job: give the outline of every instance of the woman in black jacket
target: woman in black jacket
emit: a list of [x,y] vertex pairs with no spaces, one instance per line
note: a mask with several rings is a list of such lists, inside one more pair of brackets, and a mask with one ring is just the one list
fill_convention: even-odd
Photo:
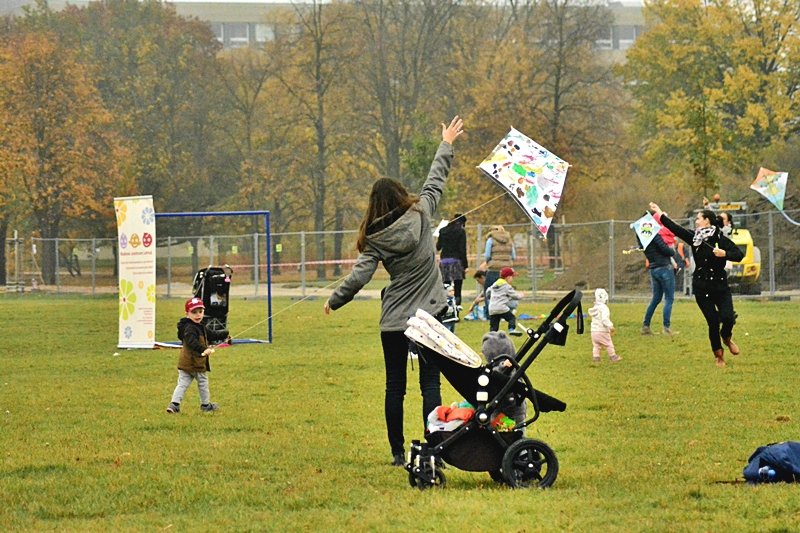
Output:
[[439,266],[444,284],[453,284],[455,300],[457,305],[461,305],[462,297],[462,286],[468,264],[467,255],[465,226],[466,218],[458,212],[451,221],[440,230],[436,248],[440,253],[440,261]]
[[731,240],[724,236],[720,228],[717,216],[712,211],[705,209],[696,215],[694,232],[677,224],[664,214],[658,205],[651,201],[650,208],[665,227],[691,246],[695,262],[692,284],[696,301],[708,324],[708,335],[717,366],[725,367],[723,342],[734,356],[739,354],[739,349],[732,339],[732,335],[735,317],[731,293],[727,282],[726,261],[737,262],[743,260],[744,254]]

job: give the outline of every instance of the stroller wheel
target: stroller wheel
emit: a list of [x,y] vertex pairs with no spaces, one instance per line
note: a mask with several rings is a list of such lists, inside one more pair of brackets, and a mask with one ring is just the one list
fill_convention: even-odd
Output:
[[446,475],[438,468],[434,471],[429,463],[425,462],[418,467],[412,467],[409,472],[409,482],[412,487],[415,487],[422,491],[432,487],[439,488],[443,488],[446,483]]
[[554,452],[546,443],[536,440],[523,438],[511,444],[504,454],[502,465],[502,471],[506,482],[513,488],[524,488],[535,486],[545,489],[554,483],[558,473],[558,461]]

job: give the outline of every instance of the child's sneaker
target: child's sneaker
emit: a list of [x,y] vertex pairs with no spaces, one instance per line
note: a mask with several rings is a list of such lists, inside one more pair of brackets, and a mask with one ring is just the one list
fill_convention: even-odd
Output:
[[218,404],[214,403],[210,403],[208,404],[201,404],[200,409],[201,407],[201,411],[206,412],[212,412],[218,410],[219,408]]
[[593,363],[599,363],[601,362],[601,358],[598,356],[593,356],[592,359]]
[[610,361],[613,362],[617,362],[623,359],[619,356],[617,355],[613,355],[615,356],[610,357]]
[[171,402],[166,409],[166,412],[172,414],[180,413],[180,404],[172,402]]
[[513,336],[517,336],[518,337],[523,335],[521,334],[523,334],[521,330],[514,329],[510,329],[508,332],[509,335]]

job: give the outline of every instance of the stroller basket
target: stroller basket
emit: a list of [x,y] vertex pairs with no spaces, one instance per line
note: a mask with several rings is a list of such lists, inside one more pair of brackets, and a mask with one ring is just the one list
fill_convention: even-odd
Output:
[[[473,418],[454,431],[435,431],[426,433],[426,444],[414,440],[406,467],[411,485],[421,489],[444,485],[444,474],[438,466],[440,459],[460,469],[470,471],[488,471],[494,480],[516,487],[538,486],[547,487],[554,483],[558,470],[558,463],[554,452],[544,442],[524,437],[524,428],[533,423],[542,412],[565,411],[566,403],[534,388],[526,372],[547,344],[565,345],[569,327],[567,321],[575,310],[577,334],[583,334],[583,320],[580,291],[574,290],[563,298],[536,330],[527,329],[528,338],[515,354],[504,354],[484,364],[479,356],[457,337],[421,309],[409,321],[406,336],[417,343],[421,357],[426,357],[437,365],[445,378],[476,409]],[[534,406],[532,417],[516,424],[512,431],[499,431],[490,424],[502,412],[518,407],[528,400]]]

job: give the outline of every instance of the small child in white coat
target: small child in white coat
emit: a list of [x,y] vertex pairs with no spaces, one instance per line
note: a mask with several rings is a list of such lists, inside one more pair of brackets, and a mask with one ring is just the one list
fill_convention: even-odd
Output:
[[600,354],[601,348],[605,348],[611,361],[616,362],[622,359],[616,353],[611,335],[615,333],[615,328],[613,323],[610,319],[610,311],[607,305],[608,299],[608,294],[606,290],[602,288],[595,289],[595,299],[594,306],[590,308],[588,312],[591,318],[591,336],[593,348],[592,356],[595,363],[600,362]]

